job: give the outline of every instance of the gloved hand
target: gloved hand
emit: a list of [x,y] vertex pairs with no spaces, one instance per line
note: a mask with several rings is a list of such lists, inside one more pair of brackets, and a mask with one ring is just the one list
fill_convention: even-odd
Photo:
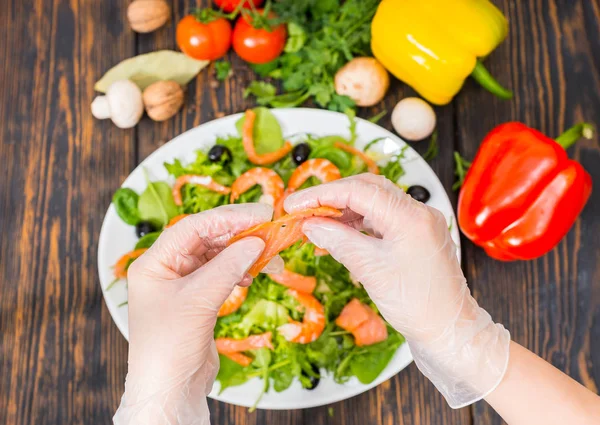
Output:
[[113,420],[116,425],[187,424],[209,425],[209,416],[206,395],[210,392],[219,367],[219,361],[213,336],[218,311],[237,283],[250,284],[251,278],[246,273],[264,249],[264,242],[258,238],[246,238],[225,248],[227,240],[236,233],[262,222],[270,221],[273,213],[272,208],[263,204],[242,204],[222,207],[187,217],[171,228],[166,229],[152,247],[131,265],[128,272],[129,342],[129,368],[122,400]]
[[[289,196],[283,205],[288,212],[325,205],[345,210],[345,214],[339,219],[315,218],[306,221],[302,230],[314,244],[325,249],[360,281],[387,321],[406,337],[417,366],[443,394],[451,407],[459,408],[483,398],[499,384],[506,370],[509,352],[510,334],[502,325],[494,323],[488,313],[479,307],[470,294],[456,255],[456,247],[451,238],[445,218],[439,211],[414,200],[385,177],[363,174],[316,186]],[[364,229],[369,235],[364,234],[359,231]]]

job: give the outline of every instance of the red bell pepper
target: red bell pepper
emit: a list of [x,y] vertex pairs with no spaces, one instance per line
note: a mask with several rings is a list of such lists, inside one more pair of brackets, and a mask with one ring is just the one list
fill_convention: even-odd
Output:
[[591,177],[580,164],[568,158],[565,150],[582,136],[591,139],[592,125],[580,124],[572,128],[554,141],[537,131],[515,121],[497,126],[484,139],[466,177],[460,193],[458,207],[458,222],[463,233],[476,244],[484,248],[491,257],[505,261],[534,259],[550,251],[566,235],[586,203],[591,193],[592,183]]

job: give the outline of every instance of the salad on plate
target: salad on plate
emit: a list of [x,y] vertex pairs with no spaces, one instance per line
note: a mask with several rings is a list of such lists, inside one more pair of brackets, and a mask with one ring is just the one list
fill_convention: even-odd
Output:
[[[349,116],[351,136],[295,134],[286,139],[276,118],[266,107],[247,111],[236,123],[237,134],[219,136],[210,150],[196,152],[195,160],[186,164],[178,159],[163,164],[171,177],[163,181],[147,181],[147,188],[140,194],[128,188],[119,188],[113,196],[113,204],[120,219],[135,227],[139,240],[113,266],[114,281],[106,290],[127,279],[127,268],[155,242],[163,230],[190,215],[226,204],[256,202],[269,203],[274,209],[274,221],[260,225],[232,238],[232,242],[244,236],[255,235],[265,239],[265,250],[250,273],[255,279],[250,287],[236,287],[219,311],[214,333],[221,364],[217,378],[221,391],[244,383],[253,378],[263,379],[262,392],[256,395],[256,403],[269,388],[279,392],[285,390],[297,379],[306,390],[315,389],[324,373],[340,384],[355,376],[363,385],[373,382],[385,368],[404,341],[403,337],[385,322],[363,288],[344,267],[323,250],[308,242],[301,232],[301,221],[310,216],[338,216],[342,213],[332,208],[322,207],[290,215],[283,210],[283,201],[291,193],[314,185],[365,172],[380,174],[395,182],[405,173],[402,165],[403,149],[385,157],[370,150],[380,139],[375,139],[360,150],[354,147],[356,137],[354,116]],[[268,264],[277,254],[285,261],[284,271],[268,274]]]

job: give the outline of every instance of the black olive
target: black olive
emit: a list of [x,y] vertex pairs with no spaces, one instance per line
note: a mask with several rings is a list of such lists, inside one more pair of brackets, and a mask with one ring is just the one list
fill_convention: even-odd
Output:
[[[310,375],[303,371],[302,373],[305,377],[309,379],[310,383],[308,387],[305,387],[306,389],[311,390],[317,387],[320,381],[320,379],[321,378]],[[312,364],[312,370],[314,374],[320,376],[320,371],[318,366],[314,364]]]
[[407,190],[407,194],[411,196],[414,199],[423,203],[425,203],[429,200],[431,196],[429,191],[425,188],[423,186],[417,185],[412,185],[414,186],[410,186]]
[[211,162],[219,162],[221,161],[226,162],[231,159],[232,155],[230,150],[226,147],[222,145],[216,144],[210,149],[208,153],[208,157]]
[[136,225],[136,233],[139,238],[143,237],[144,236],[149,233],[155,232],[157,230],[150,222],[142,221]]
[[307,160],[311,152],[310,146],[306,143],[300,143],[293,148],[292,153],[292,158],[296,165],[300,165]]

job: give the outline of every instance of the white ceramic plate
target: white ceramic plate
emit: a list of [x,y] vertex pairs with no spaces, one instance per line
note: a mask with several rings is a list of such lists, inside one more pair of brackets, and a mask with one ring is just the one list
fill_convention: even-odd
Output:
[[[323,377],[316,389],[309,391],[302,388],[299,382],[294,382],[290,388],[279,393],[272,390],[263,397],[258,407],[266,409],[287,409],[308,408],[332,403],[346,399],[364,392],[391,378],[413,361],[407,344],[403,344],[380,376],[369,385],[362,384],[355,378],[342,385],[335,383],[332,377]],[[164,180],[169,177],[162,163],[178,158],[187,161],[193,160],[197,149],[206,150],[215,143],[216,135],[236,134],[235,123],[242,114],[236,114],[203,124],[180,135],[158,149],[144,160],[129,176],[122,185],[141,193],[146,186],[142,168],[147,170],[151,180]],[[103,291],[113,279],[111,267],[121,255],[131,250],[137,241],[134,228],[122,222],[111,204],[106,214],[100,234],[98,253],[98,268],[105,301],[114,321],[124,337],[128,339],[128,306],[117,307],[128,298],[124,282],[117,284],[108,292]],[[344,114],[323,110],[301,108],[272,110],[282,127],[284,135],[293,135],[301,133],[311,133],[317,135],[336,135],[349,136],[349,120]],[[451,204],[441,183],[431,168],[410,146],[405,152],[406,159],[404,165],[406,172],[399,182],[408,185],[419,184],[427,188],[432,194],[428,204],[442,211],[452,224],[452,236],[458,248],[460,243],[456,221]],[[356,145],[360,148],[375,138],[385,138],[376,145],[383,154],[391,154],[407,144],[391,132],[365,120],[357,119],[357,129],[358,138]],[[253,405],[262,385],[256,378],[241,386],[230,388],[218,395],[219,387],[217,382],[209,397],[225,402],[248,407]]]

